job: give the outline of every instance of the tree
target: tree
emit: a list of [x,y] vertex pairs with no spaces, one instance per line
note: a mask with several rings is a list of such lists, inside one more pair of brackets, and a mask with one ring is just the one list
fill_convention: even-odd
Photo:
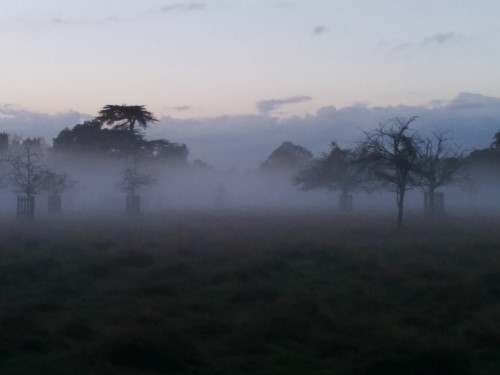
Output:
[[105,105],[99,112],[99,116],[95,119],[105,124],[117,129],[126,129],[133,134],[136,124],[146,129],[149,123],[158,121],[151,112],[147,111],[144,105],[134,105],[130,106],[126,105]]
[[481,181],[491,184],[498,185],[498,172],[500,165],[500,132],[498,132],[494,135],[492,144],[488,147],[484,149],[478,149],[473,151],[467,156],[465,168],[470,176],[471,174],[476,182]]
[[70,189],[75,185],[75,181],[71,180],[69,175],[66,173],[57,173],[49,170],[45,173],[45,177],[43,183],[43,189],[47,191],[53,195],[60,195],[64,192]]
[[140,197],[137,193],[143,188],[154,183],[155,181],[151,175],[139,172],[136,165],[132,166],[134,167],[126,168],[123,172],[122,179],[118,182],[117,186],[120,190],[124,191],[127,195],[126,200],[126,212],[129,214],[135,215],[140,213]]
[[330,144],[331,149],[329,153],[325,153],[320,157],[312,161],[309,166],[300,171],[293,179],[293,183],[298,186],[300,190],[325,189],[341,192],[339,203],[339,208],[343,210],[348,210],[352,209],[352,198],[351,193],[361,188],[363,184],[366,180],[357,163],[358,155],[356,150],[346,149],[341,149],[335,141]]
[[43,190],[49,191],[48,200],[48,207],[49,213],[60,213],[62,209],[62,193],[70,189],[75,185],[75,181],[71,180],[67,173],[57,173],[49,170],[46,174],[44,179],[43,186]]
[[137,192],[146,186],[153,184],[155,181],[151,175],[139,172],[136,165],[132,167],[128,168],[123,171],[122,178],[119,182],[117,186],[119,189],[130,195],[136,195]]
[[281,144],[278,148],[274,150],[266,160],[261,165],[261,169],[265,171],[270,171],[274,172],[279,171],[296,171],[302,168],[313,158],[313,154],[302,146],[296,145],[287,141]]
[[13,186],[15,191],[21,196],[18,199],[18,216],[21,212],[19,210],[19,202],[22,201],[28,202],[28,210],[27,215],[32,219],[34,214],[34,197],[43,189],[49,169],[41,164],[40,138],[28,138],[24,140],[20,139],[14,141],[14,145],[17,150],[12,154],[8,158],[11,168],[9,183]]
[[401,228],[403,222],[404,200],[406,191],[415,185],[411,175],[415,168],[421,140],[418,134],[411,128],[411,124],[416,120],[416,116],[408,119],[402,118],[395,118],[390,120],[385,124],[379,124],[378,129],[365,132],[365,140],[360,144],[361,160],[362,164],[373,178],[391,190],[396,192],[397,214],[397,228]]
[[102,129],[102,122],[94,119],[76,125],[71,129],[67,128],[63,129],[53,140],[53,149],[57,152],[70,152],[83,153],[87,152],[93,154],[108,154],[112,153],[113,147],[109,133],[109,129]]
[[463,156],[464,153],[461,147],[453,142],[446,132],[435,133],[430,137],[424,137],[418,154],[415,172],[417,183],[424,191],[428,198],[428,203],[426,206],[426,212],[429,216],[433,216],[435,212],[435,190],[442,186],[465,182],[465,176],[458,173],[464,165],[465,160]]
[[171,142],[165,139],[147,140],[142,132],[140,132],[136,129],[132,132],[125,128],[107,128],[103,127],[103,122],[97,119],[93,119],[76,125],[71,129],[67,128],[63,129],[53,140],[53,148],[55,152],[71,154],[72,153],[78,154],[79,158],[82,154],[91,155],[121,157],[128,157],[133,156],[140,159],[170,161],[185,163],[189,152],[186,146]]

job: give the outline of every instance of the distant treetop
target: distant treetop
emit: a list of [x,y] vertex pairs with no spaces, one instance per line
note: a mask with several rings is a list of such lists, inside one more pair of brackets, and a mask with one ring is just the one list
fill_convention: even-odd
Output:
[[158,121],[151,112],[147,111],[145,105],[134,105],[130,106],[126,105],[105,105],[99,112],[99,116],[95,119],[114,128],[121,129],[127,129],[131,132],[133,132],[136,124],[146,129],[149,123]]
[[305,166],[313,158],[313,154],[302,146],[296,145],[288,141],[284,141],[278,148],[273,151],[267,159],[261,164],[261,168],[265,170],[288,169],[296,170]]

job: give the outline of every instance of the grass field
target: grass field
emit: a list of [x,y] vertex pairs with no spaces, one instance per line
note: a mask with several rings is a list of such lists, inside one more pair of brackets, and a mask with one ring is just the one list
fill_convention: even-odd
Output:
[[92,218],[67,218],[23,224],[2,220],[0,234],[0,374],[10,374],[288,374],[500,374],[500,219],[475,217],[423,221],[421,217],[409,217],[403,230],[395,233],[393,216],[342,216],[328,213],[256,212],[168,212],[131,220],[102,217],[98,225]]

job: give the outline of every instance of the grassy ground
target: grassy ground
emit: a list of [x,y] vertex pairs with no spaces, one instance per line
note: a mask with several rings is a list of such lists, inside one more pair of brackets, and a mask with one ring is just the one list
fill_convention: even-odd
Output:
[[392,216],[338,216],[326,213],[219,213],[194,212],[157,214],[136,220],[103,219],[98,226],[93,219],[68,218],[22,225],[3,220],[0,232],[0,374],[8,374],[274,374],[497,374],[500,370],[500,221],[492,218],[463,218],[443,220],[434,223],[410,217],[404,230],[396,234]]

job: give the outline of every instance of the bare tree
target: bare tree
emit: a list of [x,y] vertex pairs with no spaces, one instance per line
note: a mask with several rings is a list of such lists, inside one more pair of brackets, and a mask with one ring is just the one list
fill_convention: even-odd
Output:
[[372,177],[390,190],[396,192],[397,214],[397,228],[401,228],[403,222],[404,200],[406,191],[414,186],[414,182],[412,174],[415,168],[419,149],[421,142],[420,136],[411,128],[411,124],[416,120],[416,116],[408,119],[404,118],[397,118],[391,119],[388,123],[379,125],[378,129],[365,132],[365,139],[360,146],[361,159],[362,164],[368,171]]
[[36,195],[43,189],[49,169],[41,163],[42,156],[40,148],[40,139],[34,138],[29,138],[25,139],[18,139],[14,141],[15,149],[8,157],[11,168],[9,183],[18,194],[18,216],[20,213],[20,203],[26,203],[26,210],[22,210],[28,217],[33,218],[34,212],[34,200]]
[[429,137],[424,137],[419,152],[415,172],[417,183],[423,190],[426,195],[426,214],[433,216],[436,211],[435,192],[439,187],[452,184],[460,184],[466,182],[468,178],[463,174],[459,173],[465,163],[464,154],[464,150],[458,144],[454,143],[448,132],[438,132]]

